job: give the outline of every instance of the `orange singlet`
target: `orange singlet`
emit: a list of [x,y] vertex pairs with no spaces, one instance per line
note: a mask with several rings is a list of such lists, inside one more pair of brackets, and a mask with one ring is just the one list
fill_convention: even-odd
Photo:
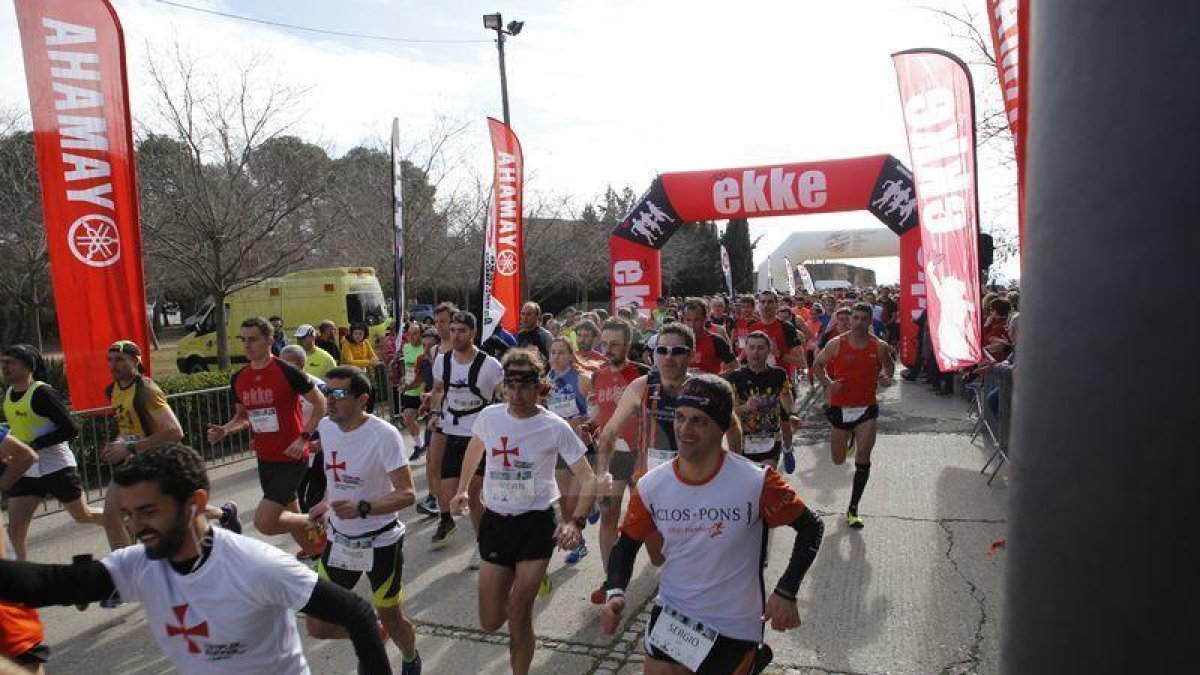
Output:
[[43,628],[36,610],[19,605],[0,601],[0,654],[10,658],[14,658],[31,650],[44,640]]
[[877,377],[880,371],[879,345],[878,340],[872,337],[867,337],[867,343],[863,348],[857,349],[852,346],[849,339],[850,334],[846,333],[839,337],[838,353],[830,362],[827,370],[831,380],[841,380],[843,387],[831,395],[830,405],[842,407],[870,406],[876,404]]

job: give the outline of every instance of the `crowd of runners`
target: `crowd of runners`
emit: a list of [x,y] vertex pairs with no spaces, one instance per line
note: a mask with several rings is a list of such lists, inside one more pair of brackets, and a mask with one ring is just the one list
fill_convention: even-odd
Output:
[[[363,336],[352,335],[350,348],[360,365],[341,365],[318,343],[333,338],[323,327],[299,326],[287,346],[275,321],[250,317],[239,328],[247,364],[232,377],[233,416],[206,430],[208,444],[248,429],[262,492],[253,520],[259,534],[292,536],[300,549],[294,556],[242,533],[237,505],[213,493],[201,455],[189,446],[160,389],[139,371],[142,355],[132,342],[118,342],[109,349],[110,395],[119,433],[101,452],[113,468],[113,485],[100,512],[87,505],[69,441],[78,433],[61,397],[44,381],[42,356],[26,344],[2,350],[5,427],[0,427],[1,483],[8,500],[8,530],[17,560],[0,560],[0,653],[35,673],[48,656],[35,607],[140,602],[159,649],[184,673],[307,673],[296,616],[311,637],[350,640],[363,673],[391,673],[385,640],[398,646],[405,675],[422,672],[419,640],[404,607],[404,548],[426,542],[407,542],[407,508],[438,521],[428,546],[444,546],[468,526],[477,545],[468,566],[478,572],[478,619],[485,632],[508,627],[512,673],[528,673],[535,651],[533,604],[553,591],[547,568],[557,548],[573,566],[590,554],[582,532],[597,525],[599,547],[590,602],[604,632],[618,631],[626,609],[625,592],[642,546],[657,571],[658,592],[645,634],[645,673],[755,673],[772,660],[763,625],[782,631],[800,626],[796,594],[821,545],[824,526],[784,477],[796,467],[792,451],[800,392],[824,397],[832,464],[853,460],[852,493],[844,515],[845,527],[865,527],[858,509],[870,476],[879,410],[877,391],[893,383],[900,318],[890,289],[793,298],[767,291],[738,298],[661,298],[650,313],[565,310],[556,318],[527,302],[516,333],[501,331],[479,346],[477,317],[446,302],[437,307],[430,323],[398,325],[375,350]],[[26,538],[33,512],[47,495],[58,499],[77,522],[103,525],[112,554],[55,565],[27,562]],[[767,531],[785,525],[795,531],[788,563],[768,581],[765,560]],[[399,410],[389,420],[373,414],[377,393],[362,366],[385,365]],[[424,459],[428,493],[417,495],[411,464]],[[364,573],[371,587],[369,600],[351,592]]]

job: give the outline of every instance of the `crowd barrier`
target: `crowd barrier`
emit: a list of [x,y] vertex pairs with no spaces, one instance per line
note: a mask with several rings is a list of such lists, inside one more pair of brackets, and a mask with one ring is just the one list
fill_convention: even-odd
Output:
[[[979,473],[983,473],[995,464],[987,483],[991,484],[1003,465],[1012,461],[1010,437],[1012,411],[1013,369],[1005,365],[986,369],[977,381],[967,385],[967,392],[977,419],[971,438],[972,443],[982,433],[991,443],[994,450]],[[994,409],[990,401],[994,400],[996,404]]]

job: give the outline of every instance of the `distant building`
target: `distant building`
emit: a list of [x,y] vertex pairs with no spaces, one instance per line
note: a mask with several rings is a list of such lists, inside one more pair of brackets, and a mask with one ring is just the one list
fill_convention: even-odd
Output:
[[855,266],[843,263],[808,263],[806,266],[815,282],[824,281],[844,281],[849,282],[851,286],[861,288],[874,287],[876,283],[876,276],[874,270]]

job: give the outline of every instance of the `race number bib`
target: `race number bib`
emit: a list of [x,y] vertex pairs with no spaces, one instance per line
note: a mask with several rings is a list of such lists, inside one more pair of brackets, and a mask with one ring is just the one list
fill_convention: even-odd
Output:
[[549,409],[555,414],[564,419],[571,419],[579,415],[579,410],[574,395],[552,395],[549,401]]
[[670,462],[675,458],[676,453],[669,450],[662,450],[652,448],[648,450],[648,470],[653,469],[660,465]]
[[771,452],[775,444],[775,439],[774,435],[746,435],[743,442],[745,455],[761,455]]
[[410,368],[405,370],[405,374],[403,378],[403,385],[406,390],[412,388],[415,383],[416,379],[416,374],[413,369]]
[[493,470],[488,473],[489,485],[489,497],[493,501],[510,505],[524,505],[532,502],[534,498],[534,488],[533,471],[528,469],[513,469],[511,470]]
[[368,572],[372,569],[373,561],[373,550],[374,537],[368,537],[353,539],[334,533],[333,542],[328,562],[329,566],[349,571]]
[[842,407],[842,422],[846,424],[852,423],[858,421],[865,413],[868,407]]
[[650,633],[650,641],[652,646],[660,650],[693,672],[697,671],[714,646],[718,633],[712,628],[696,622],[664,605]]
[[259,409],[250,410],[248,414],[252,430],[256,433],[265,433],[278,432],[280,428],[278,419],[274,408]]

